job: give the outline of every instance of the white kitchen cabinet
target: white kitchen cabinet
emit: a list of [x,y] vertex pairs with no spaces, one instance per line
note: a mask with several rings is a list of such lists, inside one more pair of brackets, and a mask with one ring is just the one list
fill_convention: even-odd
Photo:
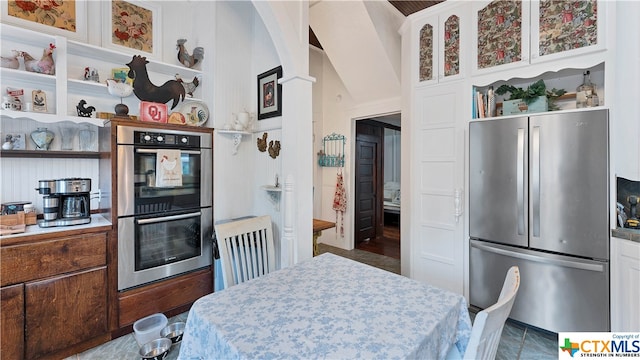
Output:
[[429,15],[420,19],[413,24],[415,36],[419,51],[414,60],[415,64],[416,84],[426,85],[450,81],[463,78],[466,73],[466,65],[469,54],[468,50],[469,36],[469,7],[456,3],[442,3],[434,13],[431,7]]
[[472,72],[477,75],[522,67],[526,65],[578,56],[597,52],[606,49],[606,21],[608,5],[606,1],[590,0],[573,1],[569,2],[502,0],[478,1],[473,3],[472,18],[472,34],[474,34],[472,48]]
[[415,91],[413,96],[411,133],[410,140],[415,150],[409,166],[411,180],[408,218],[411,225],[410,240],[411,273],[409,277],[461,294],[465,293],[465,255],[464,218],[460,218],[464,207],[460,201],[464,186],[465,141],[464,130],[467,113],[465,89],[461,83],[451,83],[423,88]]
[[611,331],[622,332],[634,332],[640,330],[640,309],[638,306],[638,297],[640,293],[640,243],[613,237],[611,240]]

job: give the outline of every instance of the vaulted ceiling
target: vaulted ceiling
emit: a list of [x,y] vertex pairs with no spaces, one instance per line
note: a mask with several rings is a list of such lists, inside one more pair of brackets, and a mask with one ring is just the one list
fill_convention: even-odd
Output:
[[[406,17],[414,13],[422,10],[431,6],[435,5],[444,1],[445,0],[421,1],[395,0],[388,0],[396,9]],[[322,49],[322,46],[315,34],[310,28],[309,35],[309,43],[321,49]]]

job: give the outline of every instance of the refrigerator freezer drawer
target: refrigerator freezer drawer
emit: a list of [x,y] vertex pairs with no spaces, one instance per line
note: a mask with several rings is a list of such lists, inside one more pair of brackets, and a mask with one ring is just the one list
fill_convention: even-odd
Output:
[[589,331],[606,332],[610,330],[609,275],[609,263],[544,253],[474,240],[470,240],[470,304],[484,309],[497,301],[505,276],[509,267],[516,265],[520,267],[521,283],[516,300],[509,317],[516,320],[553,332],[570,332]]

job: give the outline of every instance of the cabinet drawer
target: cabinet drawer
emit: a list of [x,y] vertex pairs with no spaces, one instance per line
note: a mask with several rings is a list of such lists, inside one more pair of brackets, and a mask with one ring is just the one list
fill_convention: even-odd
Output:
[[0,286],[8,285],[47,277],[55,275],[94,267],[106,265],[106,233],[97,233],[75,236],[63,237],[46,241],[20,245],[1,247],[0,252]]

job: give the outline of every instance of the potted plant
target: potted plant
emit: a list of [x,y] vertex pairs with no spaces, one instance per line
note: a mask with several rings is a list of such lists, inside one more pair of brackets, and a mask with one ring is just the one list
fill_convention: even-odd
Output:
[[507,84],[502,85],[496,89],[496,94],[503,95],[508,92],[510,93],[509,99],[503,102],[503,114],[507,115],[512,114],[517,114],[525,112],[539,112],[557,110],[554,100],[567,92],[562,89],[555,89],[547,90],[544,81],[541,79],[528,86],[526,90]]

